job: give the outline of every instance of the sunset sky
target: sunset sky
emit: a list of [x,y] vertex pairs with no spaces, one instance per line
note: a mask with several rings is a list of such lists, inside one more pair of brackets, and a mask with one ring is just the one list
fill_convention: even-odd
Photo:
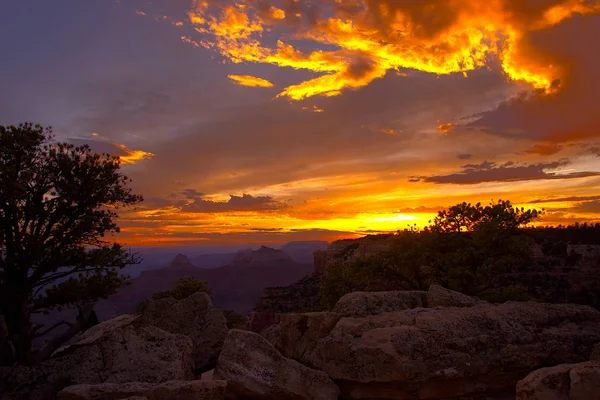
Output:
[[328,240],[424,225],[441,208],[458,203],[508,199],[520,206],[547,209],[542,224],[600,221],[600,0],[51,0],[8,0],[0,8],[0,125],[30,121],[52,126],[58,138],[120,156],[135,191],[146,199],[135,211],[121,211],[119,242],[135,245],[219,245],[249,243],[281,243],[294,240]]

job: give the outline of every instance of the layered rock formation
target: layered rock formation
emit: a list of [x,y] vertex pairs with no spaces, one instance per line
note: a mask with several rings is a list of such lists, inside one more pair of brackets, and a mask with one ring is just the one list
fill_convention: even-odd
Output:
[[187,298],[179,301],[172,298],[168,298],[157,300],[151,300],[146,303],[141,319],[145,324],[155,326],[171,333],[187,335],[192,341],[193,345],[193,356],[195,370],[206,370],[211,368],[215,365],[228,330],[226,320],[222,311],[214,307],[209,296],[205,293],[195,293]]
[[293,360],[283,357],[269,342],[259,335],[251,332],[239,330],[231,330],[226,340],[214,375],[216,379],[227,380],[226,398],[231,399],[266,400],[276,399],[281,400],[334,400],[338,398],[339,391],[337,387],[329,378],[326,373],[311,369]]

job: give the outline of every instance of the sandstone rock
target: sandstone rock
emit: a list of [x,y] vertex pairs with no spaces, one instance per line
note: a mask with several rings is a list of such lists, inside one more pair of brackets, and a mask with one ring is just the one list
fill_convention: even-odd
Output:
[[154,326],[146,326],[137,316],[123,315],[95,326],[83,333],[78,342],[57,351],[54,361],[61,364],[75,383],[117,383],[137,381],[144,382],[162,382],[172,380],[185,380],[192,377],[192,343],[188,337],[169,333]]
[[303,358],[304,354],[311,351],[316,345],[319,339],[326,337],[331,331],[342,316],[340,314],[328,312],[321,312],[317,313],[291,314],[284,314],[280,315],[281,321],[276,325],[271,326],[260,333],[264,337],[280,351],[284,357],[291,358],[298,360]]
[[293,400],[333,400],[338,398],[339,391],[337,387],[324,372],[313,370],[293,360],[283,357],[271,344],[258,334],[252,332],[239,330],[230,330],[219,358],[214,378],[228,381],[226,397],[230,399],[245,399],[260,400],[264,399]]
[[590,362],[577,364],[571,369],[569,374],[570,380],[570,400],[586,400],[600,397],[600,362],[594,361],[596,362]]
[[530,374],[518,383],[517,388],[517,400],[586,400],[600,398],[600,362],[596,361],[590,361],[577,364],[564,364],[553,367],[539,369]]
[[517,387],[517,400],[569,400],[570,381],[569,376],[569,372],[572,366],[568,364],[553,366],[555,367],[544,368],[534,371],[518,382]]
[[455,291],[450,290],[438,285],[431,285],[427,293],[427,303],[428,307],[471,307],[478,304],[483,303],[482,301]]
[[213,369],[211,370],[210,370],[201,374],[200,376],[200,380],[207,381],[213,381],[214,379],[214,369]]
[[592,353],[590,357],[590,360],[595,361],[600,361],[600,342],[593,347]]
[[171,334],[158,328],[141,324],[139,318],[131,315],[124,315],[95,326],[83,333],[75,344],[59,349],[52,358],[32,367],[20,366],[15,368],[9,376],[0,378],[7,384],[9,391],[2,400],[53,399],[60,390],[71,385],[88,384],[138,382],[157,383],[175,380],[185,380],[193,378],[192,345],[191,341],[187,336]]
[[171,381],[159,384],[155,384],[135,382],[119,384],[77,385],[69,387],[61,391],[58,395],[58,400],[109,400],[143,398],[150,400],[223,400],[227,383],[222,381],[197,381]]
[[388,291],[386,292],[355,292],[344,295],[336,304],[333,311],[348,317],[361,317],[380,314],[386,312],[391,312],[427,306],[427,292],[421,291]]
[[173,334],[182,334],[191,338],[193,345],[193,358],[195,368],[201,370],[209,368],[215,364],[228,331],[226,320],[221,310],[214,307],[209,296],[205,293],[198,292],[180,301],[170,298],[148,301],[141,318],[144,323],[155,326]]
[[258,333],[269,327],[280,322],[281,314],[269,311],[264,311],[256,312],[257,311],[250,313],[247,324],[247,329],[253,332]]
[[591,307],[576,305],[526,303],[484,304],[468,308],[414,309],[359,318],[341,318],[330,333],[303,352],[293,354],[301,363],[325,372],[340,385],[342,398],[417,399],[438,399],[481,394],[513,388],[517,382],[531,371],[546,365],[582,362],[589,358],[593,346],[600,337],[600,313]]

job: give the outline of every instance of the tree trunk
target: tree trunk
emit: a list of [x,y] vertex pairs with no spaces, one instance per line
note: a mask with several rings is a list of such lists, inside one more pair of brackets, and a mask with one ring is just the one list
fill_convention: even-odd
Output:
[[32,346],[32,339],[33,329],[31,323],[29,308],[26,300],[13,295],[9,300],[11,305],[10,309],[5,310],[4,318],[7,331],[7,339],[14,351],[14,360],[22,364],[28,364]]

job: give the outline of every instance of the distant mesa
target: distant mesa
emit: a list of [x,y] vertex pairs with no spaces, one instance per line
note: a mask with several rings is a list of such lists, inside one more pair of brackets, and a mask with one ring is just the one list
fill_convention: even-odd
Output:
[[178,254],[173,260],[170,264],[169,267],[171,269],[187,269],[191,268],[196,269],[196,268],[190,261],[187,256],[182,254]]
[[233,261],[233,265],[244,265],[251,266],[267,262],[270,263],[281,261],[282,262],[291,262],[292,260],[289,254],[281,250],[274,249],[266,246],[262,246],[257,250],[253,250],[251,249],[239,251],[236,255]]
[[212,291],[212,300],[214,305],[222,309],[230,309],[242,314],[251,312],[266,287],[288,286],[314,271],[312,263],[300,263],[284,251],[264,246],[256,250],[249,249],[232,253],[199,255],[191,259],[182,254],[177,255],[166,268],[160,268],[144,271],[132,280],[131,285],[122,288],[107,300],[100,301],[97,305],[96,310],[101,319],[111,318],[122,313],[135,313],[137,301],[149,299],[156,292],[170,289],[179,279],[190,277],[207,283],[208,288]]

